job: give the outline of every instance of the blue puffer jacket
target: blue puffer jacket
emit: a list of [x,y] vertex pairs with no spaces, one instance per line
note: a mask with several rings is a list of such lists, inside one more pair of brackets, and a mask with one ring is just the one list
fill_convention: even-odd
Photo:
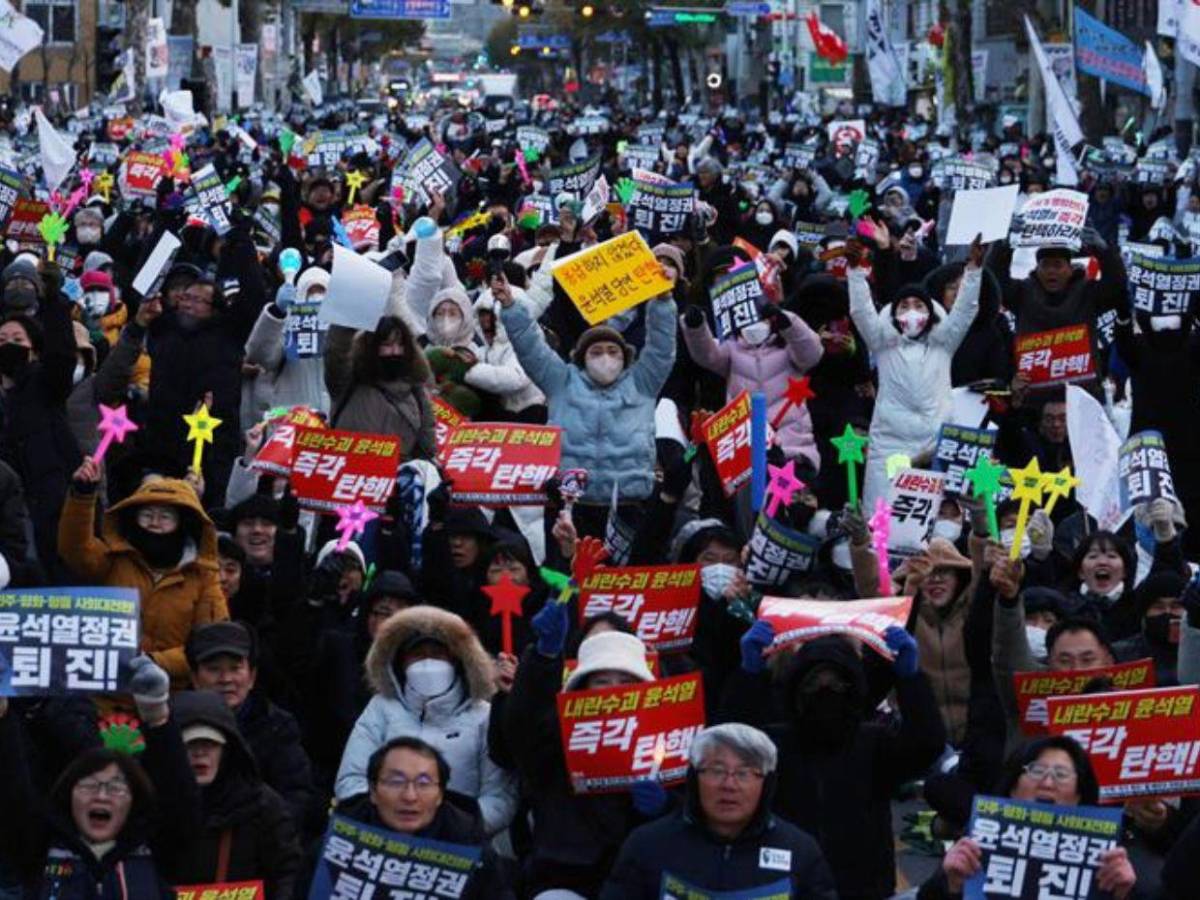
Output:
[[654,487],[655,449],[655,405],[673,365],[676,347],[675,302],[669,298],[649,300],[646,317],[646,342],[640,357],[608,387],[597,386],[581,367],[566,363],[548,347],[527,306],[517,302],[502,311],[502,320],[522,367],[547,397],[550,423],[563,429],[561,468],[584,468],[590,473],[584,501],[608,503],[617,483],[622,501],[649,498]]

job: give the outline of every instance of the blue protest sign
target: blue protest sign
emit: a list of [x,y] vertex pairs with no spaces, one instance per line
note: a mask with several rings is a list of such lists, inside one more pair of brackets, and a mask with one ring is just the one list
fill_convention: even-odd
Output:
[[1075,10],[1075,31],[1076,65],[1079,71],[1090,74],[1139,93],[1150,94],[1143,70],[1143,49],[1121,33],[1105,25],[1076,5]]
[[370,19],[422,20],[429,19],[451,19],[450,0],[351,0],[349,12],[351,18]]

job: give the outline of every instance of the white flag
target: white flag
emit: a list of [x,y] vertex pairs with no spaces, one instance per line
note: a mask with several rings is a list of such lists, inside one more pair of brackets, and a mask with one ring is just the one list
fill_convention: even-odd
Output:
[[0,0],[0,69],[10,73],[22,57],[32,49],[43,43],[43,31],[36,21],[21,14],[6,0]]
[[1105,410],[1093,396],[1076,385],[1068,385],[1066,389],[1067,426],[1075,473],[1081,482],[1075,492],[1079,502],[1097,521],[1100,529],[1114,530],[1122,524],[1123,518],[1118,477],[1118,463],[1120,440]]
[[1052,114],[1053,134],[1056,150],[1056,183],[1066,186],[1074,186],[1080,181],[1071,148],[1083,140],[1083,134],[1071,105],[1053,69],[1028,16],[1024,17],[1027,35],[1041,74],[1048,111]]
[[51,191],[57,190],[75,163],[75,155],[71,146],[56,131],[39,107],[35,107],[34,111],[39,141],[41,163],[47,187]]
[[1180,4],[1176,50],[1183,58],[1194,65],[1200,65],[1200,6],[1193,2],[1186,2]]
[[323,92],[318,71],[314,70],[307,74],[302,82],[303,86],[311,101],[313,106],[320,106],[323,102]]
[[1145,44],[1145,50],[1143,60],[1143,67],[1147,85],[1150,95],[1152,108],[1161,111],[1166,106],[1167,94],[1165,88],[1162,68],[1151,42],[1147,40]]
[[907,100],[906,74],[886,32],[880,0],[866,0],[866,52],[874,102],[890,106],[904,106]]

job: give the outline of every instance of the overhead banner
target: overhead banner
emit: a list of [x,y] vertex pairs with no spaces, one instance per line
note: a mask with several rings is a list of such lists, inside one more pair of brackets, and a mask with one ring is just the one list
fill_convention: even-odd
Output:
[[1080,71],[1143,94],[1150,94],[1143,67],[1143,48],[1120,32],[1108,27],[1076,4],[1074,10],[1076,65]]
[[784,649],[825,635],[840,634],[857,638],[886,659],[893,659],[884,639],[885,630],[892,625],[905,627],[913,601],[913,597],[879,598],[834,602],[823,600],[804,600],[764,596],[758,608],[757,618],[772,623],[775,637],[767,652],[768,656]]
[[898,56],[892,44],[884,23],[881,0],[866,0],[865,11],[866,28],[865,46],[874,103],[890,106],[904,106],[907,99],[907,80]]
[[558,471],[561,457],[561,428],[554,426],[538,426],[507,423],[467,423],[453,429],[439,455],[438,460],[448,479],[452,481],[451,495],[456,503],[496,506],[541,504],[545,502],[545,482]]
[[351,18],[366,19],[417,20],[436,19],[448,20],[452,17],[451,4],[452,0],[350,0],[349,14]]
[[594,616],[614,611],[629,623],[637,637],[648,647],[661,653],[684,650],[690,646],[695,632],[697,611],[700,595],[699,568],[695,565],[645,566],[614,568],[600,567],[589,574],[580,585],[579,616],[581,623]]

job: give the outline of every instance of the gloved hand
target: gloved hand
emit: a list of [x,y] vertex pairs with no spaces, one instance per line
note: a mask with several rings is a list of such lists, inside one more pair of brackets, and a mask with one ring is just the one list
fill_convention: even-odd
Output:
[[683,316],[685,325],[691,328],[699,328],[704,322],[704,312],[696,305],[692,304],[687,306]]
[[761,314],[762,318],[770,323],[775,333],[781,333],[787,330],[791,327],[791,321],[785,313],[783,309],[776,305],[768,303],[763,309]]
[[430,523],[439,523],[444,522],[446,514],[450,501],[451,480],[447,479],[442,481],[439,485],[426,496],[426,501]]
[[862,545],[869,542],[870,536],[866,522],[858,506],[847,503],[844,508],[840,521],[842,527],[854,545]]
[[1042,508],[1034,511],[1030,517],[1027,527],[1027,531],[1031,544],[1031,555],[1038,560],[1044,560],[1052,550],[1054,533],[1054,527],[1050,518]]
[[1083,248],[1103,252],[1108,249],[1107,243],[1099,234],[1094,227],[1088,226],[1081,231],[1081,244]]
[[655,779],[646,779],[635,782],[630,789],[630,793],[633,805],[636,811],[644,817],[651,818],[659,816],[666,808],[668,804],[668,794],[659,781]]
[[159,725],[167,719],[169,710],[168,703],[170,687],[170,679],[166,672],[153,661],[148,655],[142,654],[130,660],[131,677],[128,683],[128,690],[132,695],[142,721],[151,726]]
[[308,601],[315,606],[319,606],[325,603],[336,599],[339,584],[346,565],[344,554],[331,552],[322,560],[321,564],[314,569],[308,593]]
[[294,284],[283,283],[277,290],[275,300],[275,305],[286,314],[289,309],[297,302],[297,292]]
[[764,652],[774,640],[774,628],[770,622],[763,620],[757,620],[740,640],[741,658],[741,666],[744,671],[750,674],[757,674],[763,672],[766,666]]
[[279,501],[278,528],[283,531],[294,531],[298,525],[300,511],[298,500],[292,491],[290,483],[288,484],[283,495]]
[[1160,497],[1145,505],[1144,516],[1145,524],[1152,528],[1156,542],[1165,543],[1174,539],[1176,535],[1176,530],[1174,522],[1174,507],[1171,501]]
[[543,607],[531,620],[531,628],[537,636],[536,645],[538,652],[547,657],[552,658],[559,656],[563,651],[568,629],[568,615],[567,604],[552,601],[546,603]]
[[894,656],[893,667],[898,678],[907,679],[916,675],[919,671],[918,658],[918,648],[915,639],[903,628],[896,625],[891,625],[884,632],[885,643]]

